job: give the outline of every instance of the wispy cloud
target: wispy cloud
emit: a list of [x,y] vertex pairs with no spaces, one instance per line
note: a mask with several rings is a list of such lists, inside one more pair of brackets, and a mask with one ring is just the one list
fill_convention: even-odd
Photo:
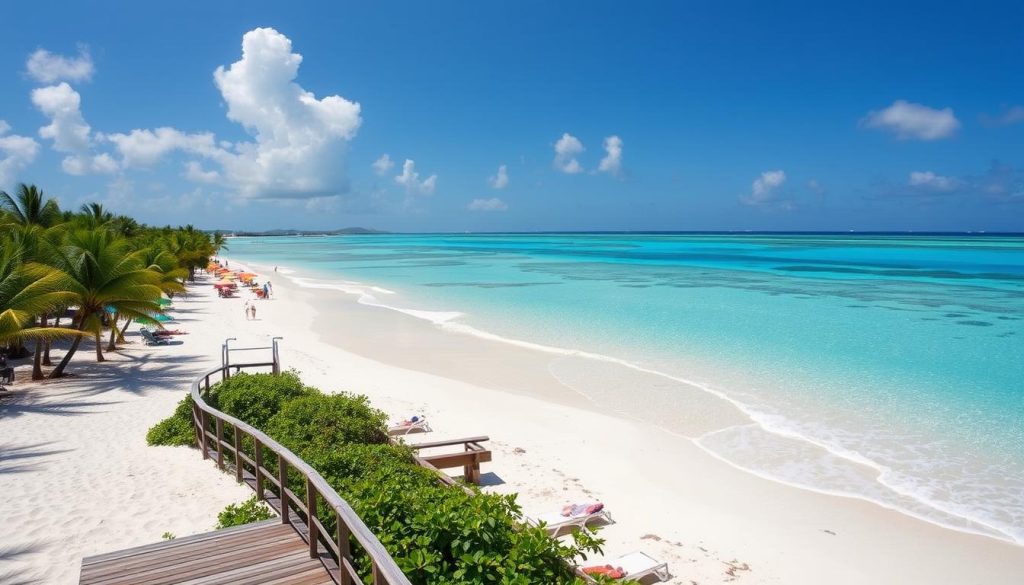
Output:
[[498,198],[492,198],[486,199],[482,198],[473,199],[468,205],[467,208],[472,211],[489,212],[505,212],[508,208],[507,203]]
[[44,49],[39,49],[30,55],[26,63],[26,70],[30,77],[39,82],[49,84],[63,80],[77,82],[89,81],[94,73],[94,65],[87,47],[80,44],[78,57],[67,57],[52,53]]
[[509,183],[509,177],[507,171],[507,165],[503,164],[499,166],[496,174],[488,179],[490,186],[495,189],[500,190],[506,188]]
[[1024,205],[1024,170],[994,160],[987,170],[979,174],[964,175],[958,177],[941,175],[931,171],[912,171],[905,182],[895,183],[881,183],[865,198],[875,200],[889,200],[896,199],[916,201],[922,203],[933,203],[938,201],[956,199],[973,200],[975,204],[984,203],[1003,205]]
[[750,195],[740,196],[740,201],[745,204],[753,206],[764,206],[775,202],[777,198],[777,191],[786,182],[786,175],[783,170],[763,171],[761,175],[752,182]]
[[576,157],[585,150],[583,145],[580,140],[568,133],[564,133],[562,137],[554,145],[555,157],[553,163],[554,168],[566,174],[574,174],[581,173],[583,169]]
[[1022,123],[1024,123],[1024,106],[1018,105],[1006,108],[1000,114],[993,116],[986,114],[981,114],[981,120],[983,124],[989,127],[1007,126]]
[[945,192],[952,191],[957,188],[958,182],[957,180],[946,176],[938,175],[931,171],[914,171],[910,173],[908,182],[909,186],[917,188],[941,192]]
[[419,174],[415,169],[415,162],[411,159],[406,159],[402,168],[402,173],[395,177],[395,182],[405,187],[407,194],[414,195],[432,195],[435,191],[437,180],[437,175],[433,174],[421,181],[419,178]]
[[8,188],[17,178],[19,173],[36,159],[41,146],[32,138],[15,134],[8,134],[10,127],[6,121],[0,119],[0,189]]
[[598,171],[608,173],[615,177],[622,177],[622,162],[623,142],[621,138],[615,134],[604,139],[603,145],[606,155],[599,163]]
[[942,139],[953,135],[961,125],[951,108],[936,109],[920,104],[897,100],[890,106],[881,110],[869,112],[861,121],[862,126],[889,131],[901,139],[914,139],[928,141]]
[[394,165],[388,153],[383,153],[371,166],[378,176],[383,176],[387,174]]

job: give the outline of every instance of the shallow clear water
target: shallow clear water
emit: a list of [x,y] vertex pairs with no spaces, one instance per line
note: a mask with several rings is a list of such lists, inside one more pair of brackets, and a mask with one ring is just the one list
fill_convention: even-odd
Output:
[[[762,476],[818,490],[866,498],[940,524],[1024,543],[1024,238],[967,236],[657,235],[566,234],[562,235],[388,235],[311,238],[232,238],[229,256],[288,268],[303,284],[335,282],[362,292],[369,302],[406,310],[438,322],[452,322],[507,338],[612,356],[640,369],[624,370],[622,364],[578,367],[579,357],[567,356],[552,367],[552,374],[583,393],[642,403],[680,380],[691,381],[739,406],[752,421],[694,437],[698,444],[722,459]],[[688,406],[682,399],[669,407],[682,413]],[[375,285],[386,290],[361,289],[352,282]]]

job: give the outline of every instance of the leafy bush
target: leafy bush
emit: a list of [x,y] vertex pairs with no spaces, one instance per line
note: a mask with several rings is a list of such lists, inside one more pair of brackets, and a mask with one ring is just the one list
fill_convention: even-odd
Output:
[[240,419],[258,428],[264,428],[268,420],[279,411],[284,403],[294,398],[319,392],[303,385],[296,372],[290,371],[277,376],[240,373],[215,386],[206,402],[221,411]]
[[279,412],[268,421],[264,428],[265,432],[297,453],[329,451],[350,443],[383,443],[387,441],[385,413],[370,407],[367,397],[343,393],[328,395],[317,393],[300,397],[284,403]]
[[[418,585],[463,585],[487,583],[506,585],[582,583],[567,564],[599,551],[602,543],[586,530],[577,532],[571,545],[550,538],[543,529],[517,525],[520,512],[514,495],[471,493],[440,483],[435,473],[417,465],[409,447],[388,443],[385,414],[371,407],[366,397],[346,393],[327,395],[303,385],[294,371],[277,377],[265,374],[237,375],[211,389],[206,402],[261,429],[314,467],[371,529],[412,582]],[[230,506],[220,514],[218,528],[270,518],[270,510],[253,498],[241,504]],[[173,417],[159,424],[170,427],[182,415],[189,433],[185,444],[192,442],[190,402],[181,404]],[[289,488],[300,498],[305,499],[305,486],[295,470],[289,469]],[[370,560],[360,552],[355,553],[356,567],[363,576],[370,576]],[[324,526],[333,533],[336,521],[325,506]],[[276,473],[276,460],[263,459],[270,472]],[[242,443],[244,451],[252,456],[253,443],[247,440]]]
[[196,432],[193,422],[193,402],[189,394],[179,402],[172,416],[158,423],[149,429],[146,436],[147,444],[153,446],[186,446],[195,444]]
[[218,514],[218,522],[215,528],[220,529],[252,523],[265,520],[272,518],[274,514],[268,506],[254,495],[240,504],[230,504],[223,511]]

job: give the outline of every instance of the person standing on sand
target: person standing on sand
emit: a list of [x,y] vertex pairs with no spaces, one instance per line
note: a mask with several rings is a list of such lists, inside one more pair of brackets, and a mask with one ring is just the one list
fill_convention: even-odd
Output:
[[269,299],[269,290],[268,283],[263,284],[264,299]]
[[246,319],[249,320],[250,318],[250,303],[247,299],[244,306],[244,311]]
[[252,304],[249,309],[250,311],[252,321],[256,319],[256,305]]

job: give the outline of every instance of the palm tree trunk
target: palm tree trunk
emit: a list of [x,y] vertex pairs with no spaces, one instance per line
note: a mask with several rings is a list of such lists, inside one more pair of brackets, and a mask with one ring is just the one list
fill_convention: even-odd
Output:
[[124,327],[120,329],[118,336],[118,341],[121,343],[125,343],[124,336],[128,328],[132,322],[132,318],[128,318],[125,323]]
[[96,362],[101,362],[105,361],[102,351],[102,342],[101,340],[102,326],[97,324],[97,328],[94,334],[96,357]]
[[[73,356],[76,352],[81,342],[83,335],[76,335],[67,353],[55,369],[50,373],[49,377],[50,379],[62,377],[65,369]],[[84,318],[79,326],[79,331],[82,331],[84,327]]]
[[110,334],[108,346],[106,351],[116,351],[116,345],[115,345],[118,335],[119,330],[117,326],[117,316],[116,314],[112,316],[110,326]]
[[[42,361],[42,365],[52,366],[51,357],[50,358],[51,341],[47,338],[44,343],[44,351]],[[58,312],[55,316],[55,320],[54,327],[59,327],[60,320],[61,316],[61,312]]]
[[36,339],[33,360],[32,380],[40,380],[44,378],[42,370],[41,363],[43,344],[43,340]]

